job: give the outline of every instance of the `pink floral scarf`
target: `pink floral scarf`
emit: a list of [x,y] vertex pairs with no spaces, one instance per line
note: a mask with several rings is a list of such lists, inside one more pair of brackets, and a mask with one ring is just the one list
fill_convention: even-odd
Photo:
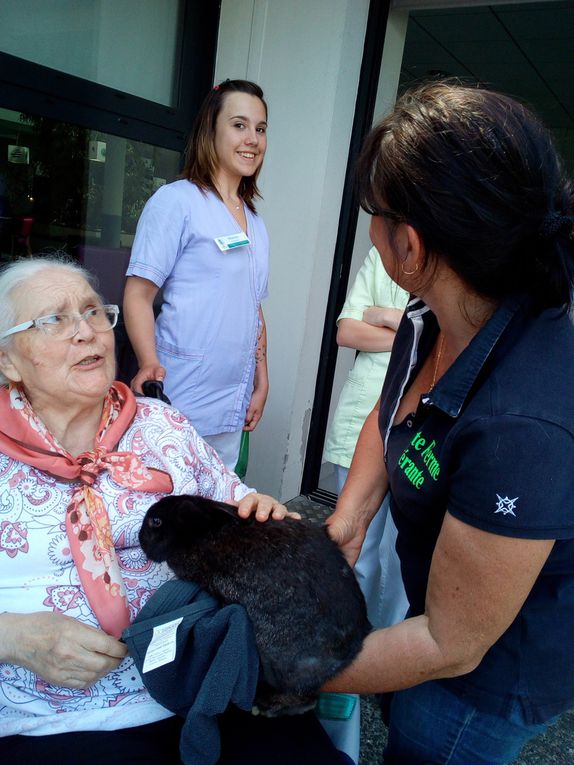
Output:
[[115,382],[106,396],[93,450],[74,457],[62,448],[35,413],[22,388],[15,385],[0,389],[0,452],[52,475],[78,483],[66,512],[66,528],[72,554],[83,588],[103,630],[118,638],[129,623],[129,609],[119,566],[114,547],[110,522],[102,496],[94,487],[97,476],[106,469],[115,482],[124,487],[140,491],[172,493],[173,486],[170,476],[163,471],[145,467],[139,457],[133,453],[113,451],[136,415],[136,400],[129,388],[121,382]]

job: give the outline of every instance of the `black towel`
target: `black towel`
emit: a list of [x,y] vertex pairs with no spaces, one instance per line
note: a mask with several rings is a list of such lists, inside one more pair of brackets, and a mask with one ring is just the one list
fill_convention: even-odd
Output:
[[[252,626],[244,607],[237,605],[222,606],[195,583],[173,580],[160,587],[143,608],[133,624],[124,631],[122,636],[151,696],[162,705],[186,719],[180,739],[181,758],[186,765],[215,765],[220,755],[220,739],[217,718],[232,703],[247,712],[252,707],[259,674],[259,663]],[[153,628],[182,617],[183,621],[177,626],[175,660],[144,673],[142,669],[148,647],[153,635]]]

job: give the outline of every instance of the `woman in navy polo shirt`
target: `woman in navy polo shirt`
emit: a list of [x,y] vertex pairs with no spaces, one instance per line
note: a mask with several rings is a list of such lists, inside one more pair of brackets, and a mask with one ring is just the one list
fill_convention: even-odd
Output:
[[364,425],[345,486],[328,526],[351,560],[356,560],[369,522],[388,490],[398,534],[397,547],[410,606],[409,617],[399,625],[371,633],[356,663],[327,689],[383,694],[390,730],[383,763],[471,765],[507,763],[558,714],[574,706],[574,424],[574,330],[569,314],[574,276],[573,186],[564,173],[547,131],[527,109],[509,97],[482,89],[432,82],[406,94],[367,139],[358,167],[362,207],[372,215],[370,235],[390,276],[412,296],[398,331],[380,402]]

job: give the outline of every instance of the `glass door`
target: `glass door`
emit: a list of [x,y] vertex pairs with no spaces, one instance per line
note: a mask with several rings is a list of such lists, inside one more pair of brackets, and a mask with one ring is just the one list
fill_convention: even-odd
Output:
[[[570,175],[574,172],[574,58],[571,53],[574,37],[574,2],[549,2],[493,3],[486,5],[452,3],[447,7],[422,10],[412,9],[417,5],[431,5],[431,3],[397,2],[389,20],[388,31],[393,25],[406,31],[398,84],[399,93],[414,84],[431,79],[454,77],[470,83],[480,83],[515,96],[532,106],[553,133]],[[331,395],[327,437],[341,389],[354,362],[354,356],[349,349],[340,349],[330,390],[316,395]],[[311,495],[323,502],[334,503],[337,491],[334,465],[323,459],[317,481],[317,488]],[[353,274],[367,254],[354,252],[349,289],[353,282]],[[396,77],[392,67],[385,70],[384,62],[378,90],[385,77]]]

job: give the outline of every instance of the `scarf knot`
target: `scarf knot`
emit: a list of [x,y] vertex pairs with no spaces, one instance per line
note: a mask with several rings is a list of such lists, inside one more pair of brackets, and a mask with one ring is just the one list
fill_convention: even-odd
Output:
[[100,446],[90,452],[84,452],[75,459],[80,466],[80,480],[84,483],[90,486],[94,483],[99,473],[106,468],[106,460],[107,450]]

